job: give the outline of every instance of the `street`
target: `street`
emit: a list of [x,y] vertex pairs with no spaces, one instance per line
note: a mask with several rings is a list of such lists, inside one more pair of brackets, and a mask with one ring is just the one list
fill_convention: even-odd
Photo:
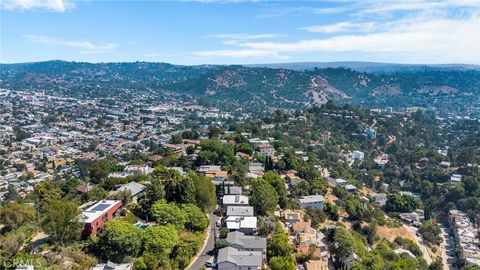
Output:
[[456,262],[455,245],[454,241],[453,236],[449,235],[448,231],[449,231],[447,227],[441,226],[441,236],[443,241],[440,245],[442,256],[441,254],[442,258],[443,265],[445,270],[455,270],[458,268],[455,266]]
[[209,225],[207,239],[205,244],[199,254],[186,269],[189,270],[197,270],[202,268],[207,261],[213,262],[214,256],[207,254],[214,250],[215,244],[215,235],[218,235],[218,229],[216,226],[217,216],[211,213],[208,214],[209,221]]

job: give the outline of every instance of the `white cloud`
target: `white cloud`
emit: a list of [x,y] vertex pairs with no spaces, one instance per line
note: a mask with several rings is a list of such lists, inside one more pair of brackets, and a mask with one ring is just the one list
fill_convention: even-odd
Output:
[[317,8],[313,9],[313,13],[318,14],[328,14],[341,13],[347,11],[347,8],[341,7],[334,7],[330,8]]
[[303,27],[299,29],[309,32],[318,33],[330,33],[347,32],[356,31],[365,32],[369,32],[375,29],[377,23],[371,22],[360,23],[344,22],[339,22],[339,23],[324,25],[316,25]]
[[207,37],[222,39],[244,40],[256,39],[260,39],[275,38],[282,37],[285,35],[275,34],[217,34],[215,35],[210,35]]
[[220,50],[202,51],[198,51],[193,53],[194,56],[205,57],[225,57],[238,58],[259,57],[266,57],[270,56],[277,57],[278,53],[274,51],[270,50],[258,50],[246,49],[243,49],[239,50]]
[[5,9],[10,10],[45,10],[57,12],[64,12],[73,9],[75,6],[73,2],[69,0],[0,0],[0,6]]
[[392,0],[388,1],[382,0],[367,1],[367,6],[363,9],[362,9],[360,13],[386,13],[404,11],[427,11],[433,9],[456,8],[480,8],[480,1],[476,0],[426,0],[409,0],[405,1],[397,0]]
[[416,63],[422,62],[427,63],[480,63],[480,15],[474,15],[464,19],[449,19],[445,18],[435,19],[403,21],[392,25],[381,32],[360,34],[338,35],[330,38],[301,40],[294,42],[245,42],[237,44],[239,50],[228,50],[203,52],[203,56],[211,56],[240,57],[237,55],[262,56],[307,53],[317,52],[346,53],[359,53],[366,55],[386,57],[385,61],[392,61]]
[[100,53],[112,50],[118,47],[118,44],[114,43],[101,43],[95,44],[89,41],[83,40],[66,40],[53,37],[37,35],[24,35],[23,37],[32,42],[50,45],[62,46],[75,48],[82,49],[81,54],[89,54]]

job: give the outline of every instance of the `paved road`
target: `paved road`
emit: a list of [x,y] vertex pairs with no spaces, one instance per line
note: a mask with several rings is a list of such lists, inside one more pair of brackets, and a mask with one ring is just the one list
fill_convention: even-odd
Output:
[[[208,261],[213,261],[213,256],[206,254],[209,252],[214,250],[215,236],[215,230],[217,230],[216,224],[217,218],[217,216],[211,213],[208,214],[209,222],[210,222],[207,234],[207,238],[206,243],[203,248],[201,252],[200,250],[200,255],[196,257],[192,263],[187,267],[187,270],[197,270],[201,268]],[[218,230],[216,233],[218,234]]]
[[443,241],[440,245],[442,260],[444,268],[444,270],[455,270],[458,268],[454,265],[456,264],[455,250],[455,246],[454,241],[452,236],[448,234],[448,230],[445,226],[441,226],[441,236]]
[[432,260],[427,250],[426,245],[426,244],[423,239],[416,234],[416,233],[418,229],[412,226],[411,226],[404,224],[403,227],[407,229],[413,235],[423,254],[424,259],[426,260],[427,264],[431,264],[432,262]]

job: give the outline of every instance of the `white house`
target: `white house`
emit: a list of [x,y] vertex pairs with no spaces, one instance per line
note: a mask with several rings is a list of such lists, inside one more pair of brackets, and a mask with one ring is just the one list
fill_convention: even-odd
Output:
[[222,199],[222,202],[223,206],[227,208],[229,206],[248,206],[249,204],[249,199],[247,196],[243,195],[224,195]]
[[321,195],[313,195],[309,196],[304,196],[299,199],[299,203],[301,208],[310,208],[323,209],[324,201],[324,197]]

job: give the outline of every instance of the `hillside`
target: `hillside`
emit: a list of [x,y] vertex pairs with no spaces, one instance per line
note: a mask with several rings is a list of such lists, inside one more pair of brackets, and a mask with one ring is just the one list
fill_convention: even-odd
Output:
[[[278,68],[235,66],[182,66],[160,63],[135,62],[131,63],[100,63],[96,64],[58,61],[19,64],[1,64],[1,80],[0,87],[15,90],[39,90],[59,92],[68,95],[97,95],[102,96],[117,95],[125,91],[158,91],[167,93],[184,94],[197,98],[220,102],[227,102],[243,105],[282,108],[295,108],[323,104],[330,100],[340,103],[348,102],[368,107],[391,107],[399,108],[412,106],[446,108],[457,110],[465,114],[475,113],[475,104],[480,103],[480,71],[459,69],[429,69],[413,72],[373,73],[361,72],[341,67],[333,68],[318,68],[302,71]],[[447,107],[448,103],[457,108]]]

